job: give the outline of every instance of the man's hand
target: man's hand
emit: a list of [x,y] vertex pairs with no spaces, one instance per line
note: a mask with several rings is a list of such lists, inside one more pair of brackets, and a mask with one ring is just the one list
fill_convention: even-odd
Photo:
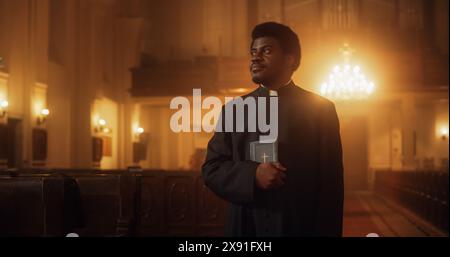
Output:
[[255,181],[256,179],[256,185],[263,190],[267,190],[277,188],[284,185],[284,180],[286,177],[286,173],[285,175],[286,168],[282,166],[280,162],[272,162],[270,163],[262,163],[257,167]]

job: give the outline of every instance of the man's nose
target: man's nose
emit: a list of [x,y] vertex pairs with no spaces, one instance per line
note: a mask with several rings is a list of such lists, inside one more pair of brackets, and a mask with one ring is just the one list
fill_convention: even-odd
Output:
[[260,53],[258,52],[257,52],[253,54],[251,60],[253,62],[258,62],[262,61],[262,57]]

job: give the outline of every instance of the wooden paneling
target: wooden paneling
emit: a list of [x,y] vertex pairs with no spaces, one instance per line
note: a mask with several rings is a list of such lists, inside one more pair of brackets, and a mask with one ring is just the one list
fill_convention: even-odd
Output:
[[7,125],[1,124],[0,125],[0,167],[4,167],[7,166],[8,152],[8,129]]
[[201,177],[196,178],[197,201],[197,205],[196,209],[197,213],[197,235],[202,236],[224,236],[224,225],[226,217],[226,203],[209,190],[204,183]]
[[191,234],[194,230],[195,220],[195,214],[194,205],[195,201],[194,197],[193,178],[192,176],[179,174],[177,175],[168,173],[165,177],[164,186],[165,184],[165,214],[168,232],[169,235],[183,235],[183,236]]
[[137,234],[144,236],[155,236],[164,234],[165,229],[164,204],[164,186],[162,182],[163,180],[161,173],[157,171],[149,173],[150,172],[144,173],[138,177],[140,179],[140,183],[138,183],[138,199],[139,205],[136,213],[138,218],[138,226]]
[[32,133],[32,157],[33,161],[45,161],[47,158],[47,132],[45,129],[33,128]]
[[99,137],[93,137],[92,140],[92,161],[95,163],[99,163],[101,160],[103,156],[103,139]]
[[82,202],[82,209],[84,220],[84,229],[80,230],[80,234],[93,236],[104,235],[115,235],[120,213],[120,181],[117,176],[113,175],[107,176],[85,176],[75,177],[80,189],[80,191]]
[[145,143],[139,142],[134,142],[133,145],[133,161],[134,163],[138,163],[138,162],[146,159],[147,153],[147,147]]
[[111,157],[112,155],[112,137],[108,136],[103,136],[102,138],[103,144],[102,149],[103,156]]

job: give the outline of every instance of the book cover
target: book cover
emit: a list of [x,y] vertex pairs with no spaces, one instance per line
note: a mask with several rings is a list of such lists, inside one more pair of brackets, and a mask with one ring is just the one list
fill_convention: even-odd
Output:
[[277,142],[269,143],[262,143],[258,141],[255,141],[250,143],[250,159],[253,161],[261,163],[272,162],[277,162],[278,160],[278,154],[277,150],[278,146]]

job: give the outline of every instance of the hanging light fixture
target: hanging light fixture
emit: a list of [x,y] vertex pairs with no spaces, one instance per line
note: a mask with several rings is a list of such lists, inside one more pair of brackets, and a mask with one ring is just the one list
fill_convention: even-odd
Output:
[[359,65],[353,65],[350,61],[353,51],[348,44],[344,44],[344,47],[340,49],[342,55],[344,60],[343,64],[335,65],[328,77],[327,81],[322,84],[320,90],[321,95],[334,100],[361,100],[366,98],[374,92],[375,88],[374,82],[368,80]]

